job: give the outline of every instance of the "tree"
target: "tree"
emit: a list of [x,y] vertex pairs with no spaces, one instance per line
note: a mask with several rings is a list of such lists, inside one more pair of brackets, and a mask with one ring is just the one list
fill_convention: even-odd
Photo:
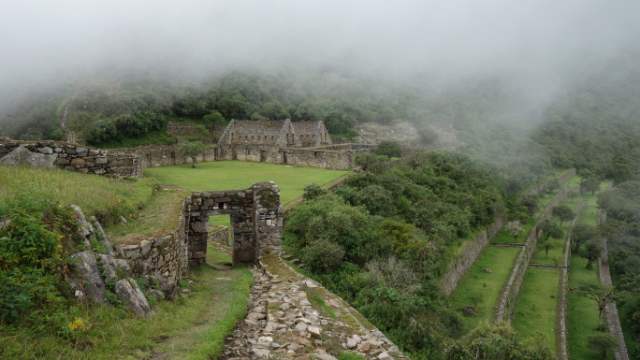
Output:
[[566,222],[572,220],[575,216],[575,214],[571,208],[565,205],[560,205],[555,207],[554,207],[552,211],[552,214],[563,222]]
[[204,116],[202,119],[207,127],[211,129],[214,128],[218,128],[223,127],[226,125],[227,121],[222,115],[219,111],[214,111]]
[[617,341],[615,337],[610,334],[601,332],[594,335],[588,337],[588,344],[591,349],[600,354],[601,359],[606,359],[610,356],[613,351],[617,346]]
[[202,142],[198,141],[191,141],[180,144],[179,149],[180,153],[187,157],[190,157],[192,161],[192,168],[196,168],[197,155],[201,154],[205,150],[205,146]]
[[597,305],[599,310],[599,316],[601,320],[603,317],[604,311],[607,305],[614,300],[614,292],[612,287],[605,287],[599,284],[585,284],[578,287],[578,292],[589,298],[594,301]]
[[592,175],[590,176],[583,177],[580,184],[580,192],[583,193],[590,192],[593,196],[597,190],[598,192],[600,185],[600,180],[596,177]]
[[498,324],[496,325],[483,325],[479,327],[447,349],[445,359],[450,360],[494,360],[498,359],[503,360],[550,360],[555,358],[548,348],[543,347],[542,342],[525,343],[521,341],[510,326],[506,324]]
[[400,144],[396,142],[392,141],[382,141],[375,150],[375,154],[382,155],[389,157],[402,157],[402,150]]
[[600,244],[597,239],[593,239],[586,243],[585,249],[583,255],[588,261],[586,267],[587,269],[591,269],[593,262],[597,260],[600,256],[602,252],[602,248]]
[[577,224],[572,231],[572,251],[578,252],[582,245],[593,239],[597,236],[597,231],[595,226],[587,224]]
[[545,220],[541,225],[541,229],[543,233],[543,237],[542,238],[543,242],[551,238],[560,239],[564,236],[564,232],[560,226],[556,223],[549,220]]

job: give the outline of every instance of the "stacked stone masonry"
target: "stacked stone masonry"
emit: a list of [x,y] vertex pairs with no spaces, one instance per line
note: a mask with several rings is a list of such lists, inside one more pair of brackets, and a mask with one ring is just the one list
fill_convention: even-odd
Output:
[[191,265],[198,265],[205,262],[206,256],[207,242],[209,238],[208,229],[208,219],[210,215],[229,214],[231,219],[233,235],[233,263],[254,263],[264,254],[269,252],[280,253],[280,246],[283,222],[280,204],[279,187],[272,182],[256,183],[250,189],[227,191],[194,193],[187,201],[185,219],[189,248],[189,261]]
[[0,165],[19,165],[49,168],[57,168],[84,173],[120,177],[136,177],[141,175],[141,165],[137,156],[129,153],[117,152],[95,149],[68,143],[48,140],[36,141],[21,141],[2,138],[0,142]]
[[448,296],[455,290],[459,282],[467,271],[475,262],[484,248],[488,245],[491,240],[500,230],[503,226],[504,222],[504,218],[502,215],[498,215],[495,220],[490,226],[483,230],[470,242],[466,244],[461,254],[453,262],[443,277],[441,283],[441,288],[444,294]]
[[177,288],[178,282],[188,271],[189,262],[187,234],[185,224],[185,213],[186,200],[182,212],[178,221],[178,226],[175,231],[150,239],[143,240],[139,244],[131,245],[121,245],[117,247],[117,252],[124,258],[128,260],[133,274],[139,277],[148,277],[151,281],[156,282],[167,298],[174,297]]
[[575,171],[569,171],[560,179],[562,186],[560,190],[540,215],[536,223],[530,231],[520,253],[516,259],[509,278],[502,290],[496,309],[495,321],[510,321],[515,307],[516,300],[529,264],[537,246],[537,242],[540,237],[542,232],[540,228],[543,221],[551,216],[552,210],[556,206],[568,196],[569,192],[567,185],[567,181],[575,175]]

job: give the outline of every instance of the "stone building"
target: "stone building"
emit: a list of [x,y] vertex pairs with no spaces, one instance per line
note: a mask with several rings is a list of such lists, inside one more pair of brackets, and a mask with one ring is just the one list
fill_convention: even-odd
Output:
[[330,136],[323,122],[321,121],[301,121],[293,122],[288,119],[282,121],[266,120],[262,121],[242,120],[233,120],[230,122],[220,138],[218,144],[221,147],[236,145],[252,145],[284,147],[315,147],[332,144]]

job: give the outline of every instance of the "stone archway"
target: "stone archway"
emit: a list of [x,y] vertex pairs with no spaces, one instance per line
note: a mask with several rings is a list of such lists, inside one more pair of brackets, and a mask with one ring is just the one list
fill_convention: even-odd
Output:
[[271,252],[280,253],[283,220],[280,205],[279,187],[274,182],[265,182],[252,185],[249,189],[212,192],[200,192],[194,193],[187,199],[185,219],[188,247],[189,266],[195,266],[205,263],[208,237],[208,218],[213,215],[226,214],[230,215],[233,232],[233,263],[255,263],[264,253]]

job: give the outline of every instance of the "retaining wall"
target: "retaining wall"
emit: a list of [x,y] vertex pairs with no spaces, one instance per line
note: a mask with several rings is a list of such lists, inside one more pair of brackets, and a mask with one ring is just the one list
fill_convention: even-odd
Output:
[[[165,166],[187,164],[191,163],[191,158],[182,155],[176,145],[145,145],[145,146],[117,149],[119,151],[130,154],[139,158],[141,168]],[[217,148],[211,145],[206,147],[203,153],[195,157],[198,162],[207,161],[216,161]]]
[[23,165],[35,167],[56,168],[84,173],[120,177],[136,177],[141,175],[141,165],[136,155],[117,151],[108,151],[81,146],[65,142],[47,140],[35,141],[23,141],[0,138],[0,164],[9,165]]
[[461,253],[449,267],[441,281],[441,288],[444,294],[448,296],[455,290],[460,280],[477,259],[482,251],[500,230],[504,224],[504,216],[498,215],[492,224],[475,236],[473,240],[467,243]]
[[[617,346],[614,352],[614,358],[617,360],[630,360],[625,342],[624,335],[620,321],[619,315],[615,301],[611,301],[605,306],[604,315],[609,333],[615,337],[617,341]],[[599,276],[601,284],[606,287],[613,287],[613,285],[608,262],[608,239],[604,237],[602,239],[602,254],[598,260]],[[599,216],[599,222],[603,223],[606,217],[606,213],[600,211]]]
[[516,300],[523,280],[530,261],[535,251],[538,240],[541,234],[540,226],[542,222],[550,216],[554,207],[556,206],[567,197],[569,191],[565,182],[576,174],[572,170],[571,175],[567,174],[562,177],[563,184],[561,189],[540,215],[537,221],[528,234],[527,239],[514,264],[510,276],[501,293],[496,309],[495,321],[510,321],[515,305]]
[[121,256],[129,261],[132,273],[136,276],[150,277],[153,281],[158,281],[160,286],[167,296],[171,297],[174,293],[177,287],[178,282],[188,271],[188,247],[185,224],[185,205],[183,205],[183,210],[178,221],[178,226],[176,230],[164,235],[143,241],[135,245],[121,245],[117,246],[117,251]]

